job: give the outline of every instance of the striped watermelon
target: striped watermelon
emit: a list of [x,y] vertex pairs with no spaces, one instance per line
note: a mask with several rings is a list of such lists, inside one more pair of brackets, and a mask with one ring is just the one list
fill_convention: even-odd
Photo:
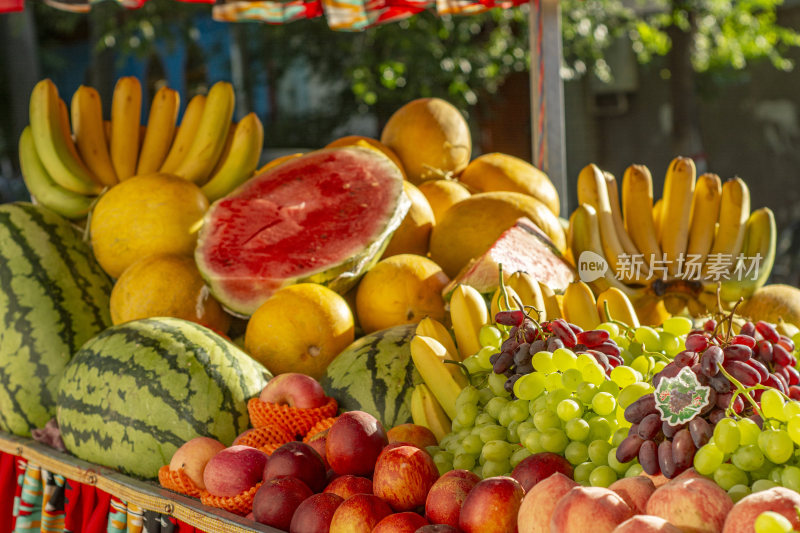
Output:
[[42,427],[55,415],[56,397],[58,382],[67,363],[80,346],[111,324],[109,313],[109,297],[112,286],[111,281],[95,261],[89,245],[82,239],[80,232],[65,219],[47,209],[27,203],[14,203],[0,206],[0,321],[0,429],[27,437],[33,428]]
[[332,361],[321,381],[326,394],[335,398],[343,411],[360,410],[370,413],[377,418],[388,428],[411,421],[410,400],[414,386],[423,382],[413,363],[410,352],[410,343],[418,324],[405,324],[374,332],[355,341]]
[[176,318],[153,318],[134,321],[111,327],[85,344],[77,353],[65,371],[58,393],[57,418],[64,443],[68,450],[79,458],[144,478],[155,478],[160,467],[168,463],[176,450],[187,441],[198,436],[212,437],[229,446],[235,437],[249,426],[246,400],[258,395],[271,376],[265,368],[234,345],[203,326]]

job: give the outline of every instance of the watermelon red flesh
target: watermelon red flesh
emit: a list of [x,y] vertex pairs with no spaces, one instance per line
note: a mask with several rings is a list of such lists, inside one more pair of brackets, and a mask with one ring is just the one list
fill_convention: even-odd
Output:
[[558,291],[566,289],[567,285],[575,279],[575,272],[572,266],[566,262],[545,234],[528,218],[523,217],[517,220],[514,226],[505,231],[483,255],[470,261],[442,292],[448,297],[458,284],[470,285],[483,293],[493,292],[499,284],[499,264],[503,264],[503,271],[506,278],[516,271],[523,271],[529,273],[535,279]]
[[207,214],[199,236],[196,258],[199,268],[217,299],[235,313],[249,315],[278,288],[299,281],[313,281],[323,283],[340,292],[347,291],[376,259],[408,210],[409,204],[403,193],[401,173],[389,159],[373,150],[355,147],[345,147],[318,151],[287,162],[247,182],[229,196],[216,202]]

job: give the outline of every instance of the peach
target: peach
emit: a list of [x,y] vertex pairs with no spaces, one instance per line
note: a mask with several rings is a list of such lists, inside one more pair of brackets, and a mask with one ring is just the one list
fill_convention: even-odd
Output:
[[224,497],[235,496],[249,489],[262,480],[264,469],[268,460],[268,456],[264,452],[248,446],[237,445],[223,449],[211,458],[204,469],[203,476],[204,483],[208,492],[216,496]]
[[333,514],[340,504],[344,501],[340,496],[330,493],[319,493],[311,496],[304,500],[296,509],[292,517],[289,529],[289,533],[328,533]]
[[302,442],[292,441],[281,446],[273,452],[264,470],[263,479],[268,480],[283,476],[290,476],[295,477],[304,482],[314,493],[321,492],[326,484],[326,470],[321,457],[310,445]]
[[325,487],[324,492],[337,494],[345,500],[356,494],[373,494],[373,483],[370,479],[363,477],[351,475],[343,475],[335,478]]
[[733,506],[733,502],[725,491],[712,481],[701,477],[688,476],[678,479],[674,479],[656,490],[649,499],[646,506],[646,514],[653,515],[663,518],[683,531],[689,533],[717,533],[722,531],[725,520]]
[[389,515],[382,519],[374,528],[371,533],[414,533],[422,526],[428,525],[428,521],[419,514],[411,512],[403,512]]
[[425,525],[417,529],[415,533],[462,533],[458,528],[445,524],[431,524],[429,525]]
[[461,477],[444,475],[438,479],[430,489],[427,495],[425,505],[425,514],[430,522],[436,524],[447,524],[458,528],[460,511],[463,504],[472,488],[479,482],[474,480]]
[[617,493],[606,488],[577,486],[571,489],[558,501],[552,512],[549,530],[561,533],[582,533],[591,531],[593,533],[610,533],[621,523],[633,516],[631,509]]
[[326,404],[328,400],[321,385],[313,378],[301,373],[285,373],[274,377],[270,380],[261,392],[259,397],[262,402],[269,403],[283,404],[299,408],[316,408]]
[[169,465],[169,469],[175,471],[182,469],[187,476],[201,489],[206,488],[203,478],[203,472],[207,464],[212,457],[224,449],[225,445],[215,439],[207,437],[197,437],[186,442],[175,452],[170,461]]
[[612,533],[682,533],[682,531],[662,518],[649,515],[639,514],[623,522],[614,529]]
[[259,523],[269,525],[288,532],[295,512],[301,503],[313,495],[312,491],[299,479],[292,477],[283,477],[266,481],[255,494],[253,502],[253,512],[255,520]]
[[774,487],[766,490],[751,494],[743,498],[734,505],[724,522],[723,533],[753,533],[755,520],[762,511],[773,511],[785,516],[792,524],[794,530],[800,529],[800,521],[795,508],[800,506],[800,494],[792,490],[782,487]]
[[652,480],[644,476],[636,476],[628,478],[622,478],[611,484],[608,488],[620,495],[625,502],[629,505],[634,514],[645,514],[646,503],[656,489]]
[[541,452],[529,456],[522,460],[512,471],[511,477],[519,481],[525,491],[529,490],[537,483],[547,478],[555,472],[559,472],[568,477],[573,479],[573,467],[563,456],[549,452]]
[[328,428],[315,434],[309,439],[307,443],[319,454],[322,460],[325,467],[326,471],[330,469],[330,466],[326,458],[326,451],[325,451]]
[[549,533],[552,512],[559,500],[570,490],[579,484],[561,473],[557,472],[538,483],[526,493],[518,513],[518,533]]
[[427,446],[435,446],[439,443],[432,431],[426,427],[411,423],[406,423],[394,427],[388,430],[387,435],[389,443],[400,442],[410,443],[424,450]]
[[330,526],[330,533],[370,533],[375,526],[385,517],[393,513],[388,504],[376,496],[364,494],[357,494],[345,500],[335,511]]
[[375,495],[383,499],[396,511],[410,511],[425,504],[427,493],[439,477],[439,472],[432,458],[426,451],[410,445],[402,445],[382,452],[377,461],[373,477],[373,490]]
[[459,469],[455,469],[447,472],[442,475],[440,479],[455,477],[465,479],[473,482],[473,484],[477,484],[483,479],[473,472],[468,470]]
[[520,483],[512,477],[498,476],[485,479],[474,486],[463,503],[459,517],[459,528],[466,533],[508,533],[516,530],[518,511],[524,495],[524,491]]

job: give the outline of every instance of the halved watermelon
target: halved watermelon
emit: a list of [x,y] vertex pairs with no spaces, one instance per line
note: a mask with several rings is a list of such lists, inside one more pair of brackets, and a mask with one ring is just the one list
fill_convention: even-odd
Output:
[[499,265],[502,264],[505,278],[518,271],[528,272],[532,277],[559,292],[564,290],[570,282],[575,281],[575,270],[561,255],[547,236],[529,218],[523,217],[517,220],[515,224],[505,231],[485,253],[469,262],[443,290],[443,294],[447,299],[458,284],[470,285],[482,293],[492,292],[499,286]]
[[282,164],[250,180],[212,205],[204,218],[195,254],[196,262],[212,293],[226,308],[239,315],[249,316],[278,288],[298,282],[314,282],[323,284],[340,293],[346,292],[379,258],[393,233],[409,209],[410,203],[403,191],[403,175],[395,164],[385,156],[373,150],[357,147],[343,147],[316,151]]

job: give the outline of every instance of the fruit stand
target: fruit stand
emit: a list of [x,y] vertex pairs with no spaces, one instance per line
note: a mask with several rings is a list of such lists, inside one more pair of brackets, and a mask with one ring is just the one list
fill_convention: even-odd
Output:
[[[659,200],[648,167],[631,164],[620,179],[590,163],[578,174],[575,211],[565,209],[563,117],[558,67],[558,1],[543,0],[532,5],[534,165],[503,153],[474,155],[467,121],[453,105],[438,98],[411,98],[386,122],[379,139],[348,135],[312,152],[288,155],[261,165],[264,129],[254,112],[234,123],[235,94],[230,83],[219,82],[189,100],[179,121],[180,93],[160,87],[142,118],[142,83],[135,76],[118,79],[106,117],[97,90],[83,85],[68,99],[49,78],[37,83],[30,96],[30,122],[19,139],[20,167],[32,200],[0,207],[0,531],[159,532],[163,531],[416,532],[628,532],[787,533],[800,528],[800,288],[767,284],[776,255],[777,227],[771,209],[751,207],[748,183],[697,171],[693,159],[677,155],[669,166]],[[334,29],[357,29],[407,16],[428,6],[406,3],[336,10],[326,3],[305,3],[305,15],[270,2],[232,2],[214,6],[217,19],[283,22],[324,13]],[[505,4],[480,2],[459,9],[484,9]]]

